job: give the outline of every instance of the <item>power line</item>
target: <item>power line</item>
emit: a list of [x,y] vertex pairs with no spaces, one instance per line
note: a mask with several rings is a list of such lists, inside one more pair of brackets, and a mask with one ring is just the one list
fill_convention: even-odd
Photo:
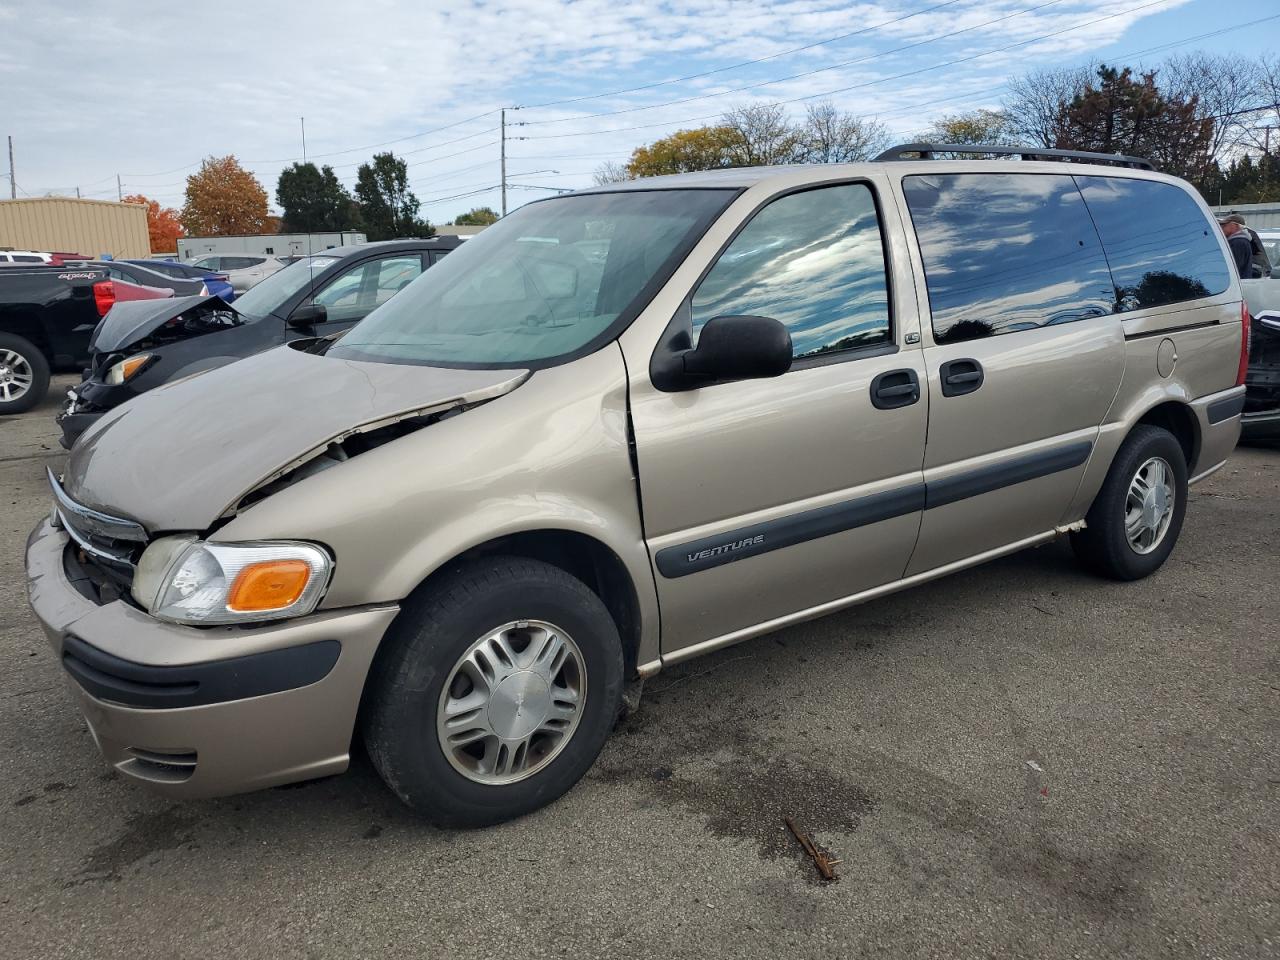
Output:
[[890,20],[834,37],[814,42],[766,56],[729,65],[704,72],[619,90],[527,105],[519,105],[513,109],[537,109],[623,95],[702,78],[765,62],[874,31],[883,27],[893,25],[936,10],[953,5],[961,0],[947,0],[942,3]]
[[539,125],[600,118],[655,109],[730,95],[794,80],[873,61],[891,55],[951,38],[1040,10],[1063,2],[1063,0],[1046,0],[1046,2],[948,33],[938,35],[888,50],[771,80],[763,81],[709,94],[704,94],[643,106],[639,106],[592,114],[521,122],[520,126]]
[[[1160,52],[1278,19],[1280,14],[1275,14],[1212,31],[1164,43],[1156,46],[1114,55],[1108,58],[1117,61],[1141,57],[1151,53]],[[997,85],[947,97],[915,103],[909,106],[880,111],[867,115],[868,118],[879,119],[884,117],[917,112],[920,107],[976,97],[984,97],[1008,88],[1009,81]]]
[[[323,153],[312,153],[312,159],[316,158],[343,155],[373,149],[398,143],[454,128],[497,113],[498,109],[492,109],[463,120],[385,141],[350,148],[342,150]],[[255,164],[287,163],[296,161],[298,157],[264,160],[247,160],[246,163]]]
[[[967,56],[894,75],[819,93],[773,102],[782,105],[816,99],[884,83],[972,61],[987,56],[1035,43],[1134,12],[1170,2],[1172,0],[1148,0],[1148,2],[1110,14],[1079,23],[1067,28]],[[713,114],[690,118],[625,127],[560,134],[532,135],[520,138],[524,140],[559,139],[590,136],[690,123],[716,118],[721,114]]]

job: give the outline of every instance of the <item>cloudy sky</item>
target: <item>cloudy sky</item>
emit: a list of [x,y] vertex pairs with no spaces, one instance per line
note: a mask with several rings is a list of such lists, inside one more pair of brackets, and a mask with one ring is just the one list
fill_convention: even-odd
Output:
[[[632,0],[464,0],[451,4],[398,1],[185,4],[128,2],[77,4],[0,0],[0,133],[14,136],[19,196],[61,193],[114,199],[118,173],[125,188],[179,207],[186,178],[205,156],[232,153],[257,175],[272,197],[279,170],[302,155],[299,117],[305,116],[307,155],[353,184],[356,167],[376,150],[391,149],[409,162],[411,183],[433,223],[482,203],[497,207],[499,108],[507,106],[511,182],[540,188],[585,186],[601,162],[624,161],[634,147],[685,127],[706,123],[734,104],[781,101],[799,115],[807,103],[829,99],[842,109],[878,118],[907,140],[940,114],[999,104],[1005,81],[1026,69],[1091,60],[1154,64],[1170,53],[1199,48],[1250,56],[1273,50],[1280,22],[1231,29],[1277,12],[1273,0],[1231,5],[1217,0],[794,0],[772,3],[739,0]],[[511,206],[547,194],[544,190],[512,188]]]

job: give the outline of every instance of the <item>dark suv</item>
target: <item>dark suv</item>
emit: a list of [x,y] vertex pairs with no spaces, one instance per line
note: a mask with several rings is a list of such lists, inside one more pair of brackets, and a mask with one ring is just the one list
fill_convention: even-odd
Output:
[[232,362],[295,339],[328,336],[343,332],[392,297],[463,241],[454,235],[426,239],[400,240],[338,248],[300,259],[260,282],[230,305],[215,296],[188,296],[165,301],[163,305],[127,304],[115,308],[100,323],[90,344],[90,364],[81,383],[68,391],[68,401],[58,419],[63,430],[62,445],[68,447],[102,414],[136,395],[167,382]]

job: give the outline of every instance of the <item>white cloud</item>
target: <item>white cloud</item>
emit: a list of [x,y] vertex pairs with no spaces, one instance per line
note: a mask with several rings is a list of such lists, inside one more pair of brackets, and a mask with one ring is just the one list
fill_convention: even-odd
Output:
[[[379,0],[350,4],[323,0],[286,6],[231,0],[206,8],[124,2],[72,8],[35,0],[17,0],[0,9],[0,66],[8,129],[16,138],[18,184],[31,194],[57,188],[110,197],[119,171],[127,189],[179,203],[187,168],[204,155],[234,153],[258,173],[270,193],[283,162],[300,155],[299,116],[306,116],[308,153],[332,164],[347,183],[371,150],[335,153],[458,122],[498,106],[604,94],[777,54],[925,9],[942,0],[786,0],[768,5],[730,0],[638,0],[477,0],[452,6]],[[611,117],[512,128],[512,171],[559,170],[526,181],[580,187],[603,158],[625,159],[631,148],[739,102],[789,100],[852,87],[832,99],[856,113],[881,113],[896,130],[919,130],[935,114],[985,103],[982,92],[1023,69],[1086,54],[1117,39],[1140,20],[1190,1],[1174,0],[993,56],[888,82],[884,78],[1037,37],[1136,5],[1142,0],[1066,0],[984,27],[979,24],[1037,6],[1037,0],[964,0],[875,31],[689,82],[508,115],[513,124],[645,107]],[[467,192],[497,182],[495,116],[388,147],[406,156],[418,194],[428,199]],[[667,107],[652,106],[816,70],[812,75]],[[910,105],[971,92],[979,100],[912,111]],[[922,42],[968,27],[976,28],[950,39]],[[451,200],[430,215],[453,212]],[[520,189],[512,200],[536,195]]]

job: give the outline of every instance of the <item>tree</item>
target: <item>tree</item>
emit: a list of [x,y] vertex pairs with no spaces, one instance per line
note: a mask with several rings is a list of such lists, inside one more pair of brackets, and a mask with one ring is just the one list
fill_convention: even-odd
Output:
[[978,109],[965,113],[945,116],[934,122],[933,126],[921,136],[928,142],[962,144],[1017,145],[1019,140],[1012,130],[1009,116],[1003,110]]
[[1166,95],[1157,88],[1155,71],[1150,71],[1135,78],[1129,68],[1117,69],[1103,65],[1098,68],[1096,83],[1092,82],[1065,107],[1057,127],[1055,147],[1109,153],[1120,153],[1150,158],[1162,171],[1193,179],[1200,177],[1209,163],[1214,123],[1213,119],[1201,117],[1196,94],[1187,99],[1175,94]]
[[874,156],[886,146],[889,138],[884,125],[838,111],[831,103],[810,106],[802,123],[792,123],[780,104],[760,104],[738,107],[726,113],[719,124],[680,131],[634,150],[625,168],[613,163],[603,165],[596,170],[594,180],[599,185],[644,177],[732,167],[776,164],[853,162]]
[[190,236],[217,236],[261,233],[268,214],[267,193],[255,177],[240,166],[233,155],[219,158],[209,157],[203,161],[199,170],[187,178],[185,201],[180,217],[182,225]]
[[636,148],[626,166],[626,179],[683,173],[731,166],[728,152],[731,133],[726,127],[706,127],[682,130],[660,139],[649,145]]
[[794,163],[802,156],[803,136],[800,130],[789,122],[785,109],[779,104],[754,104],[734,108],[723,115],[719,129],[725,132],[727,165],[736,167]]
[[124,197],[123,202],[145,205],[147,209],[147,220],[150,252],[154,253],[175,251],[178,239],[185,235],[179,217],[179,212],[175,209],[162,207],[158,202],[139,194]]
[[282,221],[286,232],[337,231],[354,228],[355,207],[351,196],[328,165],[319,168],[309,163],[295,163],[281,172],[276,189],[276,201],[283,211]]
[[1007,135],[1020,144],[1050,148],[1055,146],[1059,122],[1068,105],[1086,88],[1095,72],[1093,64],[1084,66],[1048,69],[1029,72],[1009,82],[1009,96],[1005,99],[1002,111],[1008,119]]
[[619,163],[615,161],[607,161],[596,168],[593,174],[593,183],[598,186],[627,181],[634,178],[629,172],[628,165]]
[[495,223],[499,218],[499,214],[489,206],[475,208],[465,213],[455,216],[452,222],[456,225],[463,225],[486,226]]
[[799,140],[794,161],[809,163],[838,163],[868,160],[886,148],[890,140],[886,126],[876,121],[862,119],[850,113],[838,111],[832,103],[825,102],[807,107],[806,118],[799,131]]
[[418,217],[420,202],[407,185],[407,163],[390,152],[374,154],[371,163],[362,164],[357,172],[356,196],[360,204],[365,230],[370,240],[384,240],[399,237],[429,237],[436,231],[428,222]]
[[1164,95],[1196,103],[1198,118],[1213,120],[1213,130],[1208,153],[1214,159],[1220,158],[1226,150],[1245,142],[1254,124],[1250,114],[1264,104],[1261,96],[1264,77],[1259,63],[1232,56],[1211,54],[1203,51],[1196,51],[1171,57],[1160,70]]

